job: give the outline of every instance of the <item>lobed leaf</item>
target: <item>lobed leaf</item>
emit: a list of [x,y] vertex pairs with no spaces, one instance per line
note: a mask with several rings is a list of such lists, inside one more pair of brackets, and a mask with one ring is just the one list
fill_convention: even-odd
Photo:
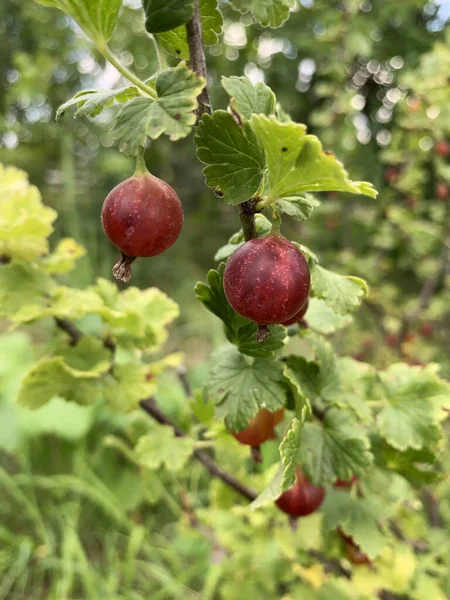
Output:
[[227,428],[237,431],[243,430],[248,426],[250,419],[254,417],[260,408],[265,408],[273,412],[286,404],[286,388],[283,381],[283,367],[279,362],[265,358],[259,358],[251,359],[241,354],[237,349],[230,345],[225,345],[214,354],[209,375],[205,384],[205,397],[213,400],[216,406],[216,414],[218,418],[224,418]]
[[198,106],[197,97],[205,85],[205,80],[188,69],[185,63],[181,62],[177,67],[165,69],[158,74],[154,82],[157,98],[141,97],[131,100],[124,105],[119,112],[112,130],[113,137],[117,139],[122,151],[131,156],[136,155],[139,147],[144,145],[147,137],[157,140],[164,132],[173,141],[186,137],[190,132],[196,121],[195,110]]
[[204,170],[207,185],[220,193],[228,204],[235,205],[250,199],[257,192],[263,177],[263,171],[265,164],[262,150],[254,133],[248,123],[241,127],[234,121],[232,115],[222,110],[217,110],[211,115],[205,114],[199,124],[195,138],[198,159],[207,165]]

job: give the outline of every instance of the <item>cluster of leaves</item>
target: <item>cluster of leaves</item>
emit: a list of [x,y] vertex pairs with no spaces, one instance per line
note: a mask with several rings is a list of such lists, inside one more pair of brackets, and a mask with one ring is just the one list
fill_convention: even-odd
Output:
[[[208,274],[208,285],[198,284],[195,293],[207,308],[223,321],[228,343],[215,353],[203,390],[191,401],[192,412],[215,440],[216,455],[237,474],[245,474],[261,492],[252,508],[268,505],[265,511],[249,512],[246,506],[222,510],[235,504],[220,483],[211,485],[211,507],[198,511],[203,524],[213,529],[214,541],[227,556],[217,578],[223,577],[221,594],[228,599],[250,596],[275,597],[286,584],[294,595],[366,598],[383,588],[398,593],[410,592],[420,600],[433,589],[436,598],[444,597],[436,579],[445,573],[439,563],[449,555],[448,540],[426,534],[427,560],[419,561],[406,537],[391,532],[392,519],[407,528],[411,515],[424,522],[417,503],[417,492],[425,483],[442,481],[445,418],[450,408],[450,388],[433,363],[422,369],[400,362],[382,370],[337,354],[322,334],[331,334],[352,322],[351,314],[369,290],[360,278],[340,275],[321,266],[315,254],[302,245],[312,270],[311,303],[306,316],[310,331],[302,332],[272,325],[268,340],[260,345],[254,341],[255,325],[236,314],[227,303],[222,287],[223,264]],[[1,267],[0,316],[9,319],[13,328],[52,318],[64,332],[42,348],[42,354],[26,373],[17,392],[18,401],[42,416],[45,409],[68,418],[67,408],[85,410],[84,404],[106,404],[115,411],[133,411],[141,398],[154,394],[160,371],[179,362],[177,355],[148,363],[148,356],[160,350],[169,324],[178,313],[176,305],[157,289],[120,291],[104,279],[82,291],[58,284],[53,276],[68,273],[84,250],[72,240],[63,240],[51,254],[47,242],[56,214],[42,205],[39,194],[20,171],[8,168],[2,172]],[[270,207],[299,221],[306,220],[318,203],[309,193],[331,191],[376,196],[371,184],[351,181],[341,163],[302,125],[294,122],[279,108],[272,90],[260,82],[255,87],[247,78],[223,78],[222,86],[230,96],[230,108],[203,117],[196,134],[197,154],[205,166],[206,183],[231,206],[253,198],[259,211]],[[172,141],[188,135],[195,122],[196,99],[205,83],[180,62],[175,68],[163,68],[151,79],[113,92],[85,91],[61,107],[61,114],[74,105],[78,115],[94,116],[116,100],[123,103],[112,132],[123,150],[132,156],[147,139],[166,133]],[[159,500],[164,494],[164,486],[156,486],[154,472],[182,473],[194,450],[199,430],[191,414],[188,423],[193,437],[176,437],[170,429],[154,423],[145,427],[131,420],[120,434],[107,437],[106,443],[127,458]],[[270,468],[251,477],[246,471],[243,453],[235,448],[217,417],[235,431],[245,429],[261,407],[273,410],[286,406],[288,415],[279,428],[283,438]],[[273,536],[268,534],[271,502],[292,485],[299,464],[313,483],[325,487],[327,498],[320,514],[310,518],[303,533],[295,535],[274,516]],[[184,24],[192,17],[193,1],[145,0],[146,27],[165,51],[184,59],[188,51]],[[85,0],[42,0],[44,4],[60,8],[73,18],[107,58],[115,61],[107,46],[118,16],[121,1],[92,3]],[[365,579],[325,576],[325,566],[311,563],[318,551],[340,557],[336,528],[355,541],[371,560],[376,559],[376,575],[364,573]],[[262,24],[277,27],[285,21],[294,5],[290,0],[232,1],[231,6]],[[214,0],[201,2],[204,43],[215,43],[222,21]],[[243,241],[243,232],[237,232],[217,254],[218,261],[226,260]],[[274,575],[263,582],[247,581],[247,573],[269,562]],[[332,488],[337,479],[346,480],[358,475],[358,484],[350,493]],[[258,235],[268,234],[271,226],[266,216],[257,216]],[[242,563],[246,565],[244,581],[238,587],[234,576]],[[207,593],[211,596],[217,583],[213,580]]]
[[[0,296],[0,316],[9,320],[13,328],[51,317],[59,322],[70,319],[76,322],[85,320],[86,324],[76,335],[81,337],[74,347],[66,334],[62,334],[23,378],[17,400],[25,406],[37,408],[58,397],[81,404],[90,404],[102,399],[122,410],[132,410],[138,401],[154,392],[153,369],[160,370],[161,364],[147,364],[141,360],[147,354],[153,354],[160,349],[166,338],[166,327],[178,314],[178,306],[158,289],[152,288],[142,291],[132,287],[120,293],[111,282],[101,279],[87,289],[76,289],[58,283],[54,277],[66,274],[74,268],[76,260],[85,252],[73,239],[62,239],[53,252],[49,253],[48,240],[56,214],[54,210],[44,206],[37,188],[29,184],[25,173],[15,168],[0,166],[1,242],[2,266],[0,270],[1,291]],[[170,364],[171,356],[164,359]]]

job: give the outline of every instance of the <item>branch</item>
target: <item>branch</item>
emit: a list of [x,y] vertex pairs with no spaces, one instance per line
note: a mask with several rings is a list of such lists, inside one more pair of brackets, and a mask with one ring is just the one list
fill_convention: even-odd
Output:
[[332,573],[339,576],[342,576],[350,580],[352,577],[351,571],[343,567],[338,559],[331,558],[327,557],[319,551],[310,549],[308,553],[311,557],[315,559],[323,565],[324,565],[326,573]]
[[444,528],[444,521],[440,513],[439,508],[439,503],[435,496],[434,496],[429,488],[424,488],[421,495],[422,502],[424,506],[425,512],[429,523],[431,527],[440,528]]
[[[216,463],[202,450],[194,450],[193,456],[206,468],[211,475],[220,479],[226,483],[230,487],[250,501],[252,501],[257,497],[257,493],[246,486],[229,473],[225,471]],[[171,427],[177,437],[188,437],[174,421],[162,411],[153,398],[149,398],[140,401],[140,406],[144,411],[161,424],[166,425]]]
[[255,221],[254,216],[257,211],[256,208],[256,200],[251,199],[242,203],[238,205],[239,213],[245,241],[252,239],[257,237]]
[[84,334],[78,329],[79,328],[67,319],[62,319],[55,317],[56,324],[61,330],[66,332],[69,336],[71,341],[70,340],[71,345],[75,346],[80,341]]
[[198,97],[198,107],[196,112],[198,121],[204,113],[211,114],[212,110],[210,102],[207,84],[207,75],[206,62],[202,40],[202,27],[200,15],[199,0],[194,0],[193,4],[194,12],[193,16],[186,26],[188,43],[190,56],[190,65],[192,70],[205,79],[205,86]]

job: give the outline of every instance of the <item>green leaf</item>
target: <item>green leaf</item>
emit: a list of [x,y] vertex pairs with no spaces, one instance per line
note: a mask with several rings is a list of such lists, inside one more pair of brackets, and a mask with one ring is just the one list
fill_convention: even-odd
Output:
[[350,276],[343,276],[328,270],[316,264],[311,271],[311,289],[314,296],[324,300],[336,314],[344,316],[360,305],[362,299],[368,295],[368,287],[365,281],[361,278]]
[[94,405],[90,406],[80,406],[58,397],[55,397],[43,406],[35,410],[29,410],[23,407],[20,412],[20,421],[21,431],[28,437],[36,437],[42,435],[54,435],[72,441],[81,440],[86,436],[94,423],[98,406]]
[[[213,45],[218,43],[222,28],[223,21],[221,12],[217,8],[217,0],[200,0],[200,13],[202,28],[202,39],[204,45]],[[183,59],[189,60],[190,56],[187,40],[186,26],[180,26],[173,30],[158,34],[158,38],[166,52]]]
[[340,385],[332,399],[333,404],[343,408],[350,407],[361,421],[365,423],[371,423],[373,419],[370,404],[367,400],[370,399],[370,391],[375,382],[376,374],[375,370],[369,365],[353,359],[349,357],[336,357],[336,368],[339,374]]
[[155,352],[167,339],[167,332],[166,328],[179,314],[178,305],[165,294],[156,288],[148,288],[142,291],[135,287],[130,287],[120,293],[116,285],[103,279],[98,279],[96,286],[92,290],[96,292],[102,301],[103,305],[98,311],[102,317],[110,326],[109,335],[116,343],[124,347],[136,347]]
[[86,254],[86,250],[72,238],[64,238],[58,242],[56,249],[48,256],[41,260],[41,265],[48,274],[65,274],[73,270],[75,267],[76,260],[80,258]]
[[40,312],[47,304],[47,296],[54,290],[55,285],[51,278],[31,263],[24,264],[18,263],[12,263],[0,267],[0,316],[5,317],[15,322],[15,316],[23,309],[35,305]]
[[172,429],[166,426],[159,426],[152,429],[150,433],[139,438],[135,447],[134,453],[139,464],[143,467],[152,470],[156,470],[164,466],[170,471],[177,472],[184,468],[194,449],[194,440],[187,437],[176,437]]
[[352,319],[350,315],[341,316],[335,313],[328,305],[325,301],[314,297],[310,297],[307,312],[305,315],[305,320],[307,321],[308,327],[319,333],[326,335],[331,334],[345,327],[351,323]]
[[283,480],[284,476],[284,465],[280,462],[276,471],[269,483],[253,502],[250,505],[250,509],[253,510],[267,504],[271,503],[280,496],[282,492],[281,488],[281,484]]
[[74,97],[67,101],[58,108],[56,115],[57,120],[61,118],[70,107],[78,107],[73,116],[76,118],[83,116],[89,116],[93,117],[99,115],[103,109],[113,105],[114,101],[121,102],[125,102],[135,97],[140,95],[139,91],[136,87],[132,86],[123,88],[111,90],[84,90],[77,93]]
[[226,427],[235,431],[242,431],[248,426],[250,419],[254,417],[260,408],[265,408],[273,412],[286,404],[286,389],[283,382],[283,366],[275,360],[257,358],[253,359],[244,356],[232,346],[226,345],[221,348],[214,354],[208,379],[205,384],[205,395],[207,399],[211,398],[216,406],[216,414],[218,418],[224,418]]
[[254,133],[247,123],[241,128],[234,120],[232,115],[222,110],[217,110],[211,115],[205,114],[199,124],[195,140],[197,147],[197,154],[200,161],[208,165],[204,170],[207,185],[222,194],[224,199],[228,204],[235,205],[251,198],[257,191],[262,181],[264,165],[264,158],[262,150]]
[[289,18],[289,9],[294,8],[296,4],[295,0],[231,0],[231,7],[243,14],[250,12],[255,21],[264,27],[278,28]]
[[316,362],[313,361],[309,362],[303,357],[294,355],[288,356],[286,363],[291,372],[291,378],[298,384],[301,391],[304,395],[313,402],[319,401],[323,399],[328,400],[333,399],[339,388],[340,384],[336,363],[336,356],[330,343],[319,337],[310,334],[304,336],[313,347],[317,358]]
[[296,477],[296,468],[298,464],[299,455],[299,451],[301,444],[301,433],[306,417],[309,412],[308,407],[304,405],[301,415],[301,419],[294,418],[288,431],[280,444],[280,453],[281,461],[284,467],[283,476],[281,483],[281,491],[285,491],[294,485]]
[[52,223],[56,220],[57,213],[52,209],[43,205],[39,190],[34,186],[29,184],[26,173],[13,167],[4,167],[0,162],[0,255],[6,259],[27,260],[34,260],[40,256],[48,253],[48,243],[47,239],[53,231]]
[[100,376],[97,371],[85,371],[74,369],[67,365],[61,355],[49,358],[43,358],[34,365],[22,380],[17,402],[22,405],[32,409],[38,408],[50,401],[53,397],[57,396],[82,405],[97,402],[101,397],[99,381]]
[[169,31],[187,23],[193,15],[193,0],[143,0],[143,6],[146,16],[145,27],[148,32],[154,34]]
[[413,486],[420,487],[426,484],[436,483],[440,479],[441,475],[439,467],[439,458],[436,453],[435,449],[423,448],[419,450],[409,449],[401,451],[391,447],[383,440],[377,436],[372,436],[371,441],[372,450],[374,454],[376,463],[385,469],[390,474],[394,471],[410,482]]
[[60,9],[77,22],[77,23],[91,39],[98,43],[103,43],[109,40],[115,28],[120,8],[122,4],[122,0],[37,0],[37,2],[45,6],[55,7]]
[[198,76],[188,69],[185,63],[181,62],[177,67],[163,70],[157,76],[155,82],[156,99],[143,97],[136,98],[126,103],[119,112],[112,130],[113,137],[118,140],[121,149],[128,155],[136,155],[138,148],[144,145],[146,138],[156,139],[164,133],[173,141],[186,137],[197,120],[194,112],[197,107],[197,97],[205,85],[204,79]]
[[335,530],[340,526],[346,535],[351,536],[355,542],[369,558],[374,559],[389,542],[380,529],[379,523],[384,517],[387,509],[377,497],[357,498],[345,491],[335,490],[329,490],[322,506],[322,512],[324,516],[323,526],[325,530]]
[[274,207],[280,212],[289,215],[297,221],[303,221],[309,218],[312,212],[314,207],[318,205],[318,203],[310,194],[302,196],[298,196],[286,197],[274,203]]
[[125,365],[116,365],[113,370],[112,374],[108,379],[104,386],[104,397],[111,407],[120,412],[128,412],[139,408],[139,401],[155,393],[156,389],[156,383],[153,377],[149,377],[149,368],[141,364],[129,363]]
[[302,443],[300,451],[302,465],[309,479],[316,485],[327,485],[332,483],[337,479],[348,480],[354,475],[361,475],[373,461],[373,456],[369,449],[370,445],[368,437],[364,431],[358,424],[350,411],[331,407],[325,413],[322,423],[305,423],[302,434]]
[[342,164],[332,155],[323,151],[321,143],[317,137],[306,134],[306,126],[292,122],[280,122],[274,116],[252,115],[250,123],[264,149],[268,168],[267,196],[272,202],[286,197],[299,196],[304,192],[327,191],[331,190],[365,194],[375,198],[376,193],[371,184],[364,182],[351,182]]
[[298,463],[299,451],[301,440],[301,434],[302,428],[309,411],[308,407],[304,405],[301,415],[301,419],[294,418],[289,429],[280,445],[280,454],[281,460],[273,477],[260,495],[254,500],[250,506],[252,510],[264,505],[272,502],[281,495],[281,493],[294,485],[296,476],[296,467]]
[[[237,233],[233,234],[226,245],[221,247],[216,253],[214,260],[220,262],[229,258],[244,242],[244,236],[243,231],[241,228]],[[270,233],[273,224],[263,214],[257,213],[255,216],[255,222],[257,237],[262,237]]]
[[100,376],[107,372],[111,366],[112,362],[111,350],[105,347],[102,340],[93,336],[84,335],[76,345],[65,348],[60,354],[63,358],[65,362],[70,368],[85,372],[89,371],[93,375]]
[[195,417],[200,423],[204,424],[209,422],[213,419],[215,412],[214,405],[206,400],[201,390],[195,390],[193,397],[190,402],[190,406]]
[[410,366],[402,363],[393,365],[379,374],[383,387],[387,404],[378,414],[377,421],[380,434],[391,446],[401,451],[411,448],[416,450],[435,445],[442,433],[438,424],[438,407],[450,399],[450,387],[428,370]]
[[218,270],[210,270],[208,274],[208,285],[198,281],[195,287],[196,298],[202,302],[207,309],[221,319],[225,324],[227,339],[238,347],[239,351],[249,356],[262,358],[273,356],[274,352],[284,346],[286,339],[286,329],[279,325],[272,325],[268,327],[269,333],[268,338],[262,343],[256,342],[257,325],[236,313],[228,303],[223,286],[223,276],[225,265],[221,264]]
[[230,77],[222,77],[221,81],[222,85],[230,96],[230,106],[246,120],[250,119],[253,114],[259,114],[270,115],[274,113],[276,100],[275,95],[271,89],[263,82],[258,82],[254,85],[247,77],[239,77],[234,76]]

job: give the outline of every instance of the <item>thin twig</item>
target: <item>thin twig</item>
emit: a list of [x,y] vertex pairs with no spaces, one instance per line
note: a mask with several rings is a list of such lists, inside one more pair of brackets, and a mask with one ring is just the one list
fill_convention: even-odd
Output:
[[80,341],[84,334],[79,330],[77,326],[68,320],[55,317],[55,321],[59,329],[66,332],[69,336],[71,345],[75,346]]
[[343,567],[338,559],[330,558],[326,556],[319,551],[310,549],[308,553],[311,557],[315,559],[323,565],[324,565],[326,573],[332,573],[336,575],[342,576],[348,579],[352,579],[352,572]]
[[177,367],[176,372],[177,376],[182,386],[186,396],[190,399],[193,395],[192,389],[189,380],[188,380],[186,367],[181,364]]
[[425,512],[427,516],[428,521],[431,527],[438,528],[444,528],[444,521],[439,509],[439,503],[438,501],[429,488],[424,488],[422,492],[421,497]]
[[205,79],[205,86],[198,97],[198,108],[196,112],[198,120],[205,113],[211,114],[212,110],[211,108],[207,84],[207,75],[206,62],[202,40],[202,27],[200,15],[199,0],[194,0],[193,4],[194,10],[193,16],[186,26],[190,58],[190,65],[192,70]]
[[[257,496],[257,492],[246,486],[229,473],[225,471],[202,450],[194,450],[193,455],[208,471],[213,476],[219,478],[223,481],[230,487],[250,501],[253,501]],[[176,437],[187,437],[186,435],[176,423],[162,411],[153,398],[148,398],[140,401],[140,405],[144,411],[161,424],[169,426],[174,430]]]

